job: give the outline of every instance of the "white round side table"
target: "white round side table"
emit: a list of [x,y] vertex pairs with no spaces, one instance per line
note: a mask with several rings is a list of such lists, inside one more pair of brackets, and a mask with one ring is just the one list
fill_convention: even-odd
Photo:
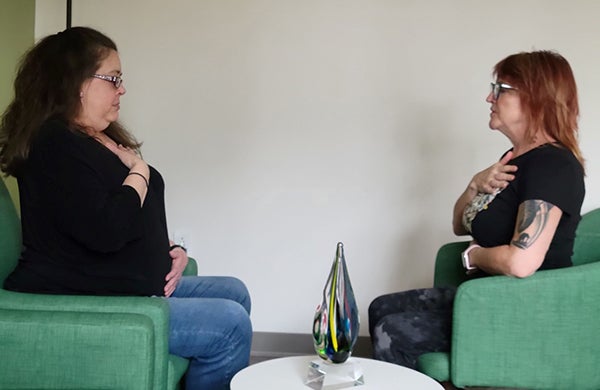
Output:
[[[265,361],[247,367],[236,374],[231,383],[231,390],[310,390],[308,386],[304,384],[310,362],[320,358],[315,355],[279,358]],[[364,385],[357,386],[355,390],[390,390],[394,389],[439,390],[444,388],[437,381],[417,371],[401,366],[377,360],[353,357],[361,366],[364,374]]]

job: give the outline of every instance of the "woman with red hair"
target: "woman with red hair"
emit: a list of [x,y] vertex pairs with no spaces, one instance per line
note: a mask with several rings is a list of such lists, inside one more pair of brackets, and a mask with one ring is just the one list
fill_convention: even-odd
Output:
[[[511,55],[499,62],[494,69],[495,81],[486,100],[490,105],[489,128],[498,131],[508,138],[512,146],[497,162],[474,176],[456,202],[453,214],[453,229],[456,235],[471,235],[474,239],[462,255],[463,267],[473,278],[490,275],[507,275],[521,278],[529,276],[538,270],[570,267],[576,228],[581,218],[580,213],[585,193],[584,180],[584,163],[578,144],[577,122],[579,113],[576,84],[570,64],[559,54],[549,51],[534,51]],[[452,306],[455,288],[434,288],[408,291],[380,296],[371,303],[369,310],[369,323],[375,358],[414,368],[418,356],[426,352],[449,351],[452,317]]]

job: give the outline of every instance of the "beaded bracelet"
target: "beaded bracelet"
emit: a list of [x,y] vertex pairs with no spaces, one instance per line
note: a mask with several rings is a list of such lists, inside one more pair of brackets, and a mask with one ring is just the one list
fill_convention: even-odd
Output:
[[146,185],[146,187],[149,187],[149,183],[145,176],[142,174],[138,172],[129,172],[128,175],[137,175],[141,177],[144,181]]

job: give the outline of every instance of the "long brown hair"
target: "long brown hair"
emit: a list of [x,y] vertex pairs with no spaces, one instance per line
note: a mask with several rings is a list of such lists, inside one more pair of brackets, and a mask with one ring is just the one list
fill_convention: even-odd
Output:
[[517,88],[521,101],[521,105],[525,111],[529,126],[527,137],[533,140],[535,136],[535,132],[541,129],[573,153],[583,167],[584,161],[578,142],[578,123],[579,109],[576,82],[571,67],[566,59],[558,53],[551,51],[534,51],[532,52],[523,52],[511,55],[499,62],[494,68],[494,73],[498,79],[502,79]]
[[[28,157],[31,144],[40,126],[49,119],[57,119],[65,122],[72,131],[83,131],[73,121],[81,109],[80,94],[81,85],[99,68],[101,61],[105,59],[112,50],[117,51],[116,45],[110,38],[96,30],[85,27],[74,27],[44,38],[27,52],[20,62],[14,84],[14,97],[4,113],[0,125],[0,170],[17,177],[21,165]],[[117,122],[112,122],[104,132],[118,143],[138,150],[140,145],[130,133]]]

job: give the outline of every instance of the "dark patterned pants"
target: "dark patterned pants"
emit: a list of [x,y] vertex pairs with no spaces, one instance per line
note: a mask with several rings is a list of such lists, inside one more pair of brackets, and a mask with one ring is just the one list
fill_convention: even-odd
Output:
[[430,288],[428,289],[419,289],[385,295],[376,298],[369,307],[369,328],[375,359],[390,362],[414,369],[419,355],[429,352],[446,352],[450,350],[452,315],[454,297],[456,292],[456,288]]

